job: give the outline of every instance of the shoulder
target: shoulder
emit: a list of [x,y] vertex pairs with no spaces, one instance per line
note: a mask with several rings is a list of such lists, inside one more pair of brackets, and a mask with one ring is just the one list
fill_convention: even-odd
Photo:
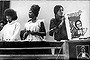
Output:
[[0,32],[6,31],[10,26],[8,24],[8,23],[5,25],[4,26]]
[[44,25],[44,19],[38,19],[37,22],[38,23],[42,25],[43,23]]
[[30,21],[24,24],[26,25],[23,26],[28,27],[29,26],[31,22]]
[[8,26],[8,22],[5,26],[4,24],[4,27]]
[[5,27],[9,27],[9,26],[8,22],[6,25],[4,25],[3,29],[7,28]]
[[26,23],[25,24],[25,25],[29,25],[29,22],[28,22]]
[[53,18],[50,20],[50,24],[51,23],[55,22],[55,18]]
[[55,18],[50,19],[53,20],[55,20]]
[[49,21],[55,21],[55,18],[53,18]]
[[39,23],[44,22],[44,19],[38,19],[37,22]]
[[16,25],[20,26],[20,23],[19,22],[15,22],[15,26]]

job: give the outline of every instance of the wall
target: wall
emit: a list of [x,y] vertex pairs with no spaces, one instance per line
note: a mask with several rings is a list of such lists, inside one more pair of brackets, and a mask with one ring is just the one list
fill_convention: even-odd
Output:
[[[90,14],[90,11],[89,13],[90,7],[89,9],[90,5],[90,1],[11,1],[11,3],[10,8],[11,8],[17,11],[18,17],[18,22],[20,22],[21,26],[21,30],[25,28],[24,27],[25,23],[29,20],[28,15],[29,10],[31,6],[31,5],[36,4],[37,4],[41,7],[40,12],[38,18],[46,20],[43,22],[45,23],[46,31],[50,30],[49,29],[49,26],[50,20],[53,16],[54,17],[53,9],[55,5],[62,5],[64,7],[65,11],[64,12],[65,14],[73,12],[77,12],[78,10],[82,10],[83,11],[81,19],[82,19],[83,27],[87,27],[88,29],[87,34],[86,32],[85,36],[90,36],[89,32],[90,34],[89,30],[90,31],[89,25],[90,27],[89,22],[90,24],[90,16],[89,18]],[[54,38],[50,37],[47,37],[48,40],[52,40]]]

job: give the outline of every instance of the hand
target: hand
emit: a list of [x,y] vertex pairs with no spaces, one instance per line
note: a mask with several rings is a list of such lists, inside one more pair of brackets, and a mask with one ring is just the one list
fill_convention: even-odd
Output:
[[83,28],[83,35],[87,32],[87,28]]
[[63,15],[62,20],[63,21],[65,21],[65,17]]
[[27,33],[31,34],[31,31],[30,30],[26,30]]
[[38,32],[36,32],[32,31],[31,34],[32,35],[38,35]]

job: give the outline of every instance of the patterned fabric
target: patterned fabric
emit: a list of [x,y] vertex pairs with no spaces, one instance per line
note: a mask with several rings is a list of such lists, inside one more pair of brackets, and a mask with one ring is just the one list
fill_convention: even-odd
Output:
[[[43,32],[44,31],[45,33],[45,29],[44,25],[43,20],[38,20],[40,19],[36,20],[36,22],[32,23],[34,22],[30,21],[29,22],[25,24],[25,28],[26,30],[30,30],[32,33],[32,31],[35,32]],[[26,39],[26,40],[33,41],[42,41],[43,37],[42,39],[42,36],[37,35],[33,35],[29,34]],[[43,28],[43,29],[42,30],[42,28]]]

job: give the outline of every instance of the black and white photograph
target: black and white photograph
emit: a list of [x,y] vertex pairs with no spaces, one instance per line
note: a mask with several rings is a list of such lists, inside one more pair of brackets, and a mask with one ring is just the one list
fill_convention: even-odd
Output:
[[0,0],[0,60],[34,60],[32,59],[39,60],[90,60],[90,0]]

